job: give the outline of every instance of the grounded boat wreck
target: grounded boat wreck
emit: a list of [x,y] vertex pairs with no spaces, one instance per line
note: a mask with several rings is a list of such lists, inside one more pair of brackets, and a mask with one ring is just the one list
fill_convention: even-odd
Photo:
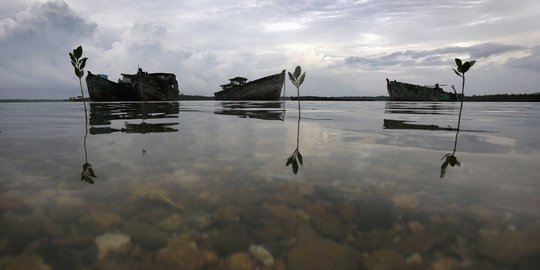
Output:
[[439,86],[439,84],[435,84],[434,86],[423,86],[406,83],[395,81],[391,81],[386,78],[387,84],[387,89],[391,100],[396,101],[458,101],[463,95],[443,91]]
[[117,83],[109,80],[105,75],[94,75],[89,70],[86,79],[89,94],[91,101],[169,101],[178,100],[179,93],[178,84],[175,74],[169,73],[151,73],[143,72],[140,68],[136,74],[121,74],[122,78]]
[[214,95],[216,100],[280,100],[281,92],[285,79],[285,69],[280,73],[247,82],[247,78],[237,77],[229,79],[230,83],[221,86],[222,90],[214,93]]

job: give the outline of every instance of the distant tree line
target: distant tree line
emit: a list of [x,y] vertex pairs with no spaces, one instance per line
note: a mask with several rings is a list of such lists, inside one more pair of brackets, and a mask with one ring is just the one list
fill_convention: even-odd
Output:
[[503,94],[485,95],[481,95],[465,96],[463,101],[475,101],[479,102],[483,101],[500,102],[540,102],[540,92],[535,94]]

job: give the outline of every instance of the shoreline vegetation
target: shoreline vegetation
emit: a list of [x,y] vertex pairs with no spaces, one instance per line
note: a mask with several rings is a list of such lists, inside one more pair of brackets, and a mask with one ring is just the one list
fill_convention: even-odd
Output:
[[[464,102],[540,102],[540,92],[536,93],[530,94],[505,94],[483,95],[464,96]],[[299,98],[303,101],[377,101],[389,101],[389,96],[302,96],[298,97],[294,96],[288,96],[286,97],[282,97],[281,100],[296,100]],[[0,99],[0,102],[55,102],[82,101],[82,99],[75,100],[65,99]],[[178,100],[178,101],[201,100],[215,100],[213,96],[193,95],[188,95],[180,94]],[[90,101],[89,98],[85,98],[84,101]]]

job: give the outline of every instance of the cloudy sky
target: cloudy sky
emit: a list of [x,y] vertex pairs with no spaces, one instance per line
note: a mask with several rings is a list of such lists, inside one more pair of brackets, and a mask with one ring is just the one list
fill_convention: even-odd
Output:
[[[120,0],[57,0],[53,1],[3,0],[0,9],[0,98],[65,98],[80,93],[77,79],[69,62],[68,52],[81,44],[88,59],[86,70],[108,74],[110,79],[118,80],[120,73],[135,73],[138,65],[148,72],[171,72],[177,75],[181,92],[185,94],[212,95],[229,77],[240,76],[255,79],[301,65],[308,73],[301,91],[306,95],[335,96],[366,96],[387,95],[385,78],[421,84],[460,84],[460,78],[453,73],[454,57],[478,61],[468,74],[466,94],[529,93],[540,92],[540,1],[536,0],[350,0],[285,1],[281,0],[215,0],[158,1]],[[287,95],[292,93],[292,84],[287,84]]]

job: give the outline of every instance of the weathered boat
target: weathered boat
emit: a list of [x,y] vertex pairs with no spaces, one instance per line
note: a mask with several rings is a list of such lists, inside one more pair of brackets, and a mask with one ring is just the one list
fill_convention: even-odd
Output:
[[434,86],[423,86],[400,82],[396,81],[397,80],[391,81],[386,78],[387,84],[387,89],[390,96],[390,100],[397,101],[459,101],[463,95],[443,91],[439,86],[439,84],[435,84]]
[[237,77],[229,79],[230,83],[221,86],[222,90],[214,93],[215,99],[218,100],[280,100],[281,92],[285,79],[285,69],[280,73],[272,75],[248,82],[246,78]]
[[109,80],[105,75],[94,75],[89,70],[86,79],[90,101],[169,101],[178,100],[179,92],[177,80],[175,75],[171,73],[151,73],[143,72],[140,68],[136,74],[121,74],[122,78],[117,83]]

